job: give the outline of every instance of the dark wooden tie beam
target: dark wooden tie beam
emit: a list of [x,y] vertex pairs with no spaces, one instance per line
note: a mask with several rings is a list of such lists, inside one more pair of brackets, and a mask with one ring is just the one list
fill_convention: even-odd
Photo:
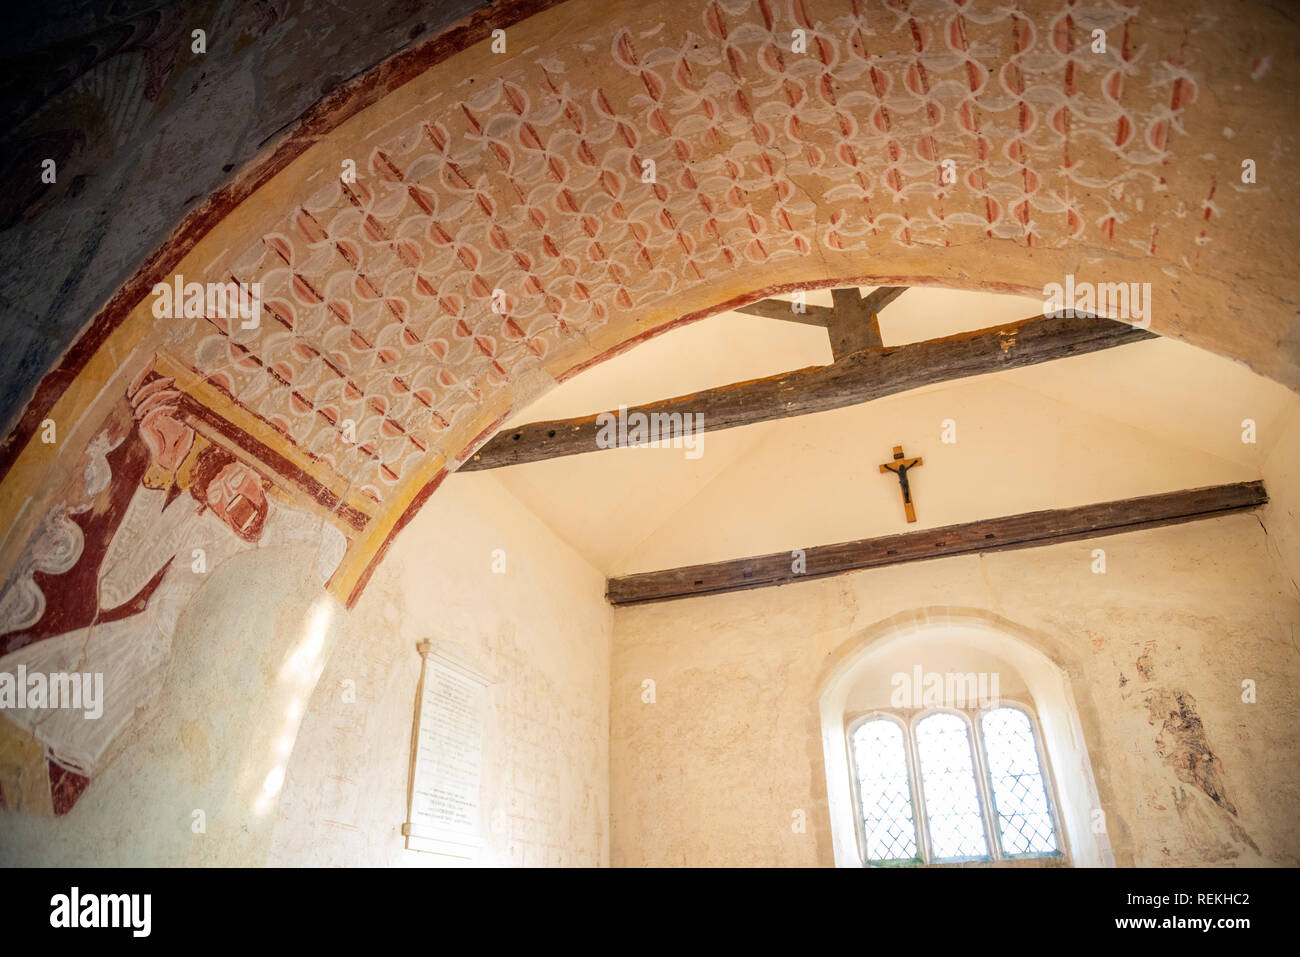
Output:
[[[810,367],[776,376],[736,383],[625,410],[629,414],[678,416],[671,421],[682,422],[686,414],[702,414],[703,429],[713,431],[846,407],[933,384],[1066,358],[1153,338],[1156,334],[1110,319],[1085,316],[1070,318],[1038,317],[970,333],[895,347],[859,351],[826,366]],[[531,423],[500,432],[459,467],[460,472],[487,469],[597,451],[597,414],[583,417]]]
[[791,551],[612,578],[607,581],[607,601],[617,606],[764,587],[919,560],[1047,545],[1203,519],[1259,507],[1268,501],[1263,482],[1255,481],[1173,492],[1071,508],[1038,511],[925,530],[803,549],[803,573],[795,573],[796,558]]

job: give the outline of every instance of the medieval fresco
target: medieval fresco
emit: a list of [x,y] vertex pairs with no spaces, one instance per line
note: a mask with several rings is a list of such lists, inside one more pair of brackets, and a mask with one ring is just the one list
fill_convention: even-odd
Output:
[[[103,685],[85,690],[85,708],[54,707],[53,697],[22,708],[23,698],[5,703],[6,734],[29,731],[42,746],[55,814],[67,811],[92,777],[105,766],[135,716],[147,707],[162,686],[179,617],[215,568],[243,551],[284,546],[317,546],[316,576],[323,587],[341,559],[347,543],[339,529],[302,509],[242,453],[199,433],[180,409],[181,395],[172,379],[155,374],[152,361],[139,372],[83,453],[80,471],[25,548],[19,567],[0,590],[0,671],[15,675],[94,675]],[[29,760],[0,767],[0,782],[10,796],[25,790],[18,777],[33,770]]]

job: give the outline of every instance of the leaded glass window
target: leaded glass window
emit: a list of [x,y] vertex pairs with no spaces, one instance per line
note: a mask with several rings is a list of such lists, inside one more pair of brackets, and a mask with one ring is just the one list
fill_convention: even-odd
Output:
[[964,718],[948,713],[934,713],[916,725],[916,743],[929,827],[932,860],[984,859],[988,857],[988,844],[986,839],[969,732]]
[[1053,809],[1050,784],[1041,761],[1034,724],[1029,713],[1020,707],[1001,706],[982,711],[966,710],[874,712],[851,726],[850,745],[863,859],[870,865],[924,864],[1063,856]]
[[919,861],[917,834],[914,820],[907,751],[903,729],[900,724],[884,717],[860,724],[853,735],[853,754],[857,777],[859,805],[862,813],[863,833],[867,859],[874,863],[895,863]]
[[1031,722],[1023,711],[1008,706],[985,712],[980,719],[996,819],[1003,852],[1007,856],[1055,853],[1058,848]]

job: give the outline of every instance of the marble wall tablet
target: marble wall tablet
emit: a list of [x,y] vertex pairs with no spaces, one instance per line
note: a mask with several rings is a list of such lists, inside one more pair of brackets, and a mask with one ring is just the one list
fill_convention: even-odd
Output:
[[482,841],[480,830],[480,766],[482,758],[485,697],[492,678],[444,647],[425,640],[417,646],[423,659],[412,740],[408,818],[402,829],[408,849],[425,851],[472,862]]

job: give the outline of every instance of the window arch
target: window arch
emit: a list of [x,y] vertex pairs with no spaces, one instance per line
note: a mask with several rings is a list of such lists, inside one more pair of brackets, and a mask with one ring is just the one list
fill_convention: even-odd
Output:
[[[916,865],[933,862],[927,850],[928,828],[911,727],[930,712],[953,704],[969,721],[991,860],[1040,866],[1045,861],[1082,867],[1114,867],[1115,862],[1106,828],[1098,825],[1104,802],[1093,773],[1094,759],[1109,769],[1105,753],[1094,757],[1088,744],[1099,739],[1089,688],[1074,689],[1070,676],[1080,666],[1078,647],[1066,637],[1029,629],[982,608],[939,605],[907,609],[866,626],[838,648],[824,663],[816,692],[832,849],[836,866],[861,867],[867,861],[886,863],[866,853],[858,768],[854,764],[852,732],[870,717],[889,717],[902,727],[908,752],[908,780],[918,844]],[[982,712],[1004,705],[1020,708],[1029,719],[1057,852],[1038,851],[1044,844],[1017,845],[1012,833],[1019,830],[1018,809],[1004,795],[999,811],[993,805],[990,765],[997,771],[982,742]],[[944,692],[937,701],[927,700],[929,672],[942,672]],[[949,671],[968,689],[964,699],[946,697]],[[895,700],[900,672],[915,692]],[[990,675],[989,695],[977,685],[980,674]],[[977,679],[973,694],[968,679],[973,671]],[[992,675],[1000,676],[997,691],[991,687]],[[1017,862],[1022,853],[1034,859]],[[1003,780],[1003,795],[1011,794]]]
[[849,758],[862,861],[869,865],[915,865],[1063,857],[1060,829],[1034,718],[1026,705],[997,703],[978,710],[930,709],[914,713],[878,711],[860,717],[848,727]]

